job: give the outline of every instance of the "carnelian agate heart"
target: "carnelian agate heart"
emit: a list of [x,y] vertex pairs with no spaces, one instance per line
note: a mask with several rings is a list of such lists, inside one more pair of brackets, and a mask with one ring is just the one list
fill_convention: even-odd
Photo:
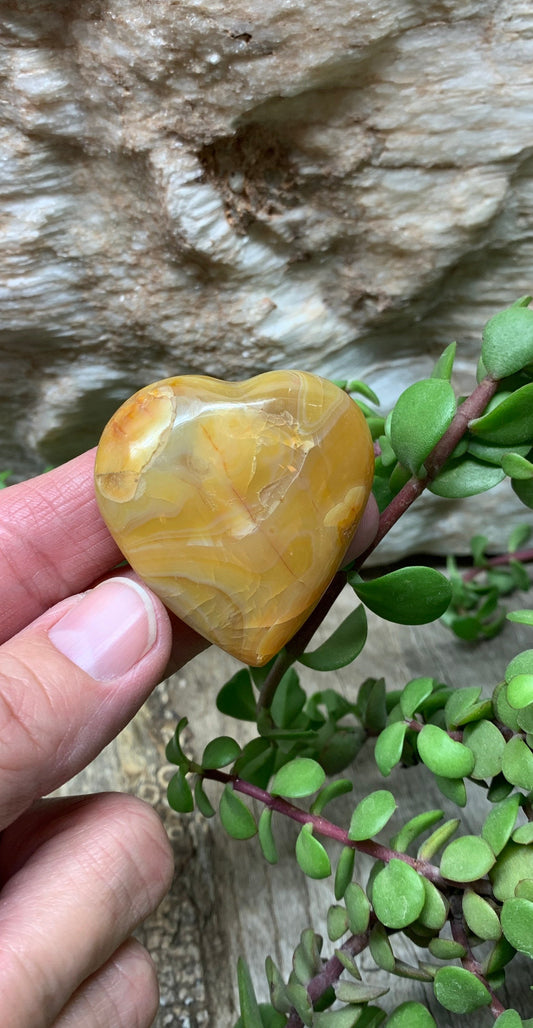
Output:
[[97,501],[108,528],[133,568],[174,613],[205,637],[248,664],[263,665],[288,641],[310,613],[339,565],[367,503],[373,476],[373,446],[365,420],[357,405],[332,382],[299,371],[273,371],[236,384],[201,376],[173,377],[143,388],[121,406],[104,430],[97,452],[95,473]]

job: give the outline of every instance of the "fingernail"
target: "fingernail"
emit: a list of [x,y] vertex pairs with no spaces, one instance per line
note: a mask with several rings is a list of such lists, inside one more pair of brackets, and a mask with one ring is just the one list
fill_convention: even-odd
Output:
[[97,681],[108,681],[126,674],[148,651],[154,644],[158,632],[154,607],[149,596],[141,586],[127,578],[117,577],[103,582],[88,593],[49,630],[48,635],[55,648]]

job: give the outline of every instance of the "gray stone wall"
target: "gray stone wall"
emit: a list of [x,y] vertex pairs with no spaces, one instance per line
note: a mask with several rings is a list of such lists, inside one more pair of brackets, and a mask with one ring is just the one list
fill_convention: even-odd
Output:
[[[1,6],[0,209],[0,467],[13,466],[21,477],[91,446],[111,411],[133,390],[157,377],[192,372],[240,379],[271,368],[297,366],[328,375],[366,377],[388,407],[401,389],[425,373],[450,339],[459,340],[458,383],[467,387],[482,324],[499,308],[533,289],[533,9],[528,0],[306,0],[5,0]],[[457,532],[455,507],[439,540],[434,539],[432,500],[396,544],[401,549],[464,549],[464,527]],[[507,502],[500,492],[472,505],[472,532],[481,530]]]

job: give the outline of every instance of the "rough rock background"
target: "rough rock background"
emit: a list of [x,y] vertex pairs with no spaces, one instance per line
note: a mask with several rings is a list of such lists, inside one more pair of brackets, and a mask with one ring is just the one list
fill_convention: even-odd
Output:
[[[195,372],[242,378],[274,367],[297,366],[329,375],[355,374],[368,380],[388,407],[403,387],[426,371],[452,337],[460,340],[459,381],[467,386],[481,327],[490,314],[533,288],[533,7],[524,0],[251,0],[2,0],[1,14],[0,233],[0,464],[27,475],[90,446],[115,406],[136,387],[169,374]],[[491,523],[506,502],[498,492],[472,504],[472,524],[458,529],[454,504],[438,540],[434,539],[434,500],[402,532],[400,549],[464,549],[465,537]]]

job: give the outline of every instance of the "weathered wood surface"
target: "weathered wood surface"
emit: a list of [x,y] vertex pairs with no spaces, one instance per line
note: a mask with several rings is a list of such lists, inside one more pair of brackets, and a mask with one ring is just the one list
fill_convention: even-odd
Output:
[[[208,822],[196,815],[178,816],[167,808],[165,789],[172,770],[165,762],[164,747],[180,715],[190,718],[185,743],[198,758],[206,742],[216,734],[228,733],[242,739],[240,724],[219,714],[215,706],[216,691],[238,665],[213,647],[158,689],[133,722],[89,769],[67,786],[70,792],[112,789],[134,793],[153,805],[164,821],[175,851],[176,875],[171,893],[139,933],[158,963],[161,983],[161,1008],[156,1028],[232,1028],[236,1018],[236,960],[241,953],[249,961],[260,999],[267,999],[264,959],[269,952],[286,973],[302,928],[311,926],[325,935],[325,912],[332,901],[331,880],[311,883],[299,870],[292,856],[296,826],[279,822],[275,827],[280,854],[280,864],[270,868],[262,857],[257,840],[239,844],[227,838],[216,818]],[[302,680],[311,687],[338,686],[351,698],[366,675],[384,675],[389,688],[400,687],[412,677],[430,673],[455,686],[481,685],[488,691],[502,676],[507,662],[520,650],[533,645],[530,630],[510,624],[497,639],[475,646],[458,643],[442,625],[415,627],[392,626],[371,618],[369,641],[359,660],[351,668],[326,676],[303,669]],[[386,782],[398,801],[398,824],[422,809],[437,807],[462,818],[462,833],[477,832],[487,806],[481,789],[470,788],[471,802],[462,812],[442,798],[426,769],[396,770]],[[353,771],[354,792],[332,806],[335,818],[346,825],[352,804],[382,783],[368,745]],[[454,1028],[466,1022],[440,1009],[427,986],[400,978],[392,979],[393,996],[385,997],[382,1004],[396,1005],[409,997],[427,1003],[441,1028]],[[516,960],[501,1001],[532,1016],[527,960]],[[369,954],[363,954],[359,962],[363,975],[383,982],[386,974],[376,971]],[[413,947],[403,949],[394,941],[396,954],[414,963],[422,953]],[[467,1018],[470,1028],[492,1024],[487,1011]],[[336,609],[339,617],[346,614],[351,597],[342,595]],[[358,859],[357,866],[364,878],[370,867]],[[513,606],[522,606],[523,596]]]

